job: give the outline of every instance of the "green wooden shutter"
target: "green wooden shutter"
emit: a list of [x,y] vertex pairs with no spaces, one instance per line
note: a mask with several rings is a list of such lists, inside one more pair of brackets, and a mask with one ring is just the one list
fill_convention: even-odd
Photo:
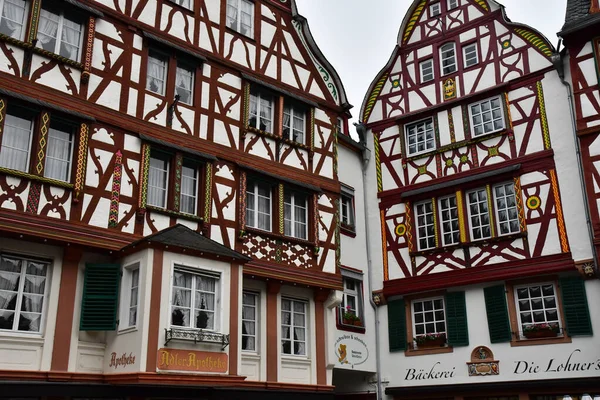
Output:
[[566,331],[569,336],[591,335],[593,334],[586,295],[585,282],[578,277],[560,279],[560,285],[562,296],[562,301],[566,324]]
[[469,341],[468,328],[466,307],[465,296],[465,292],[452,292],[445,295],[446,315],[446,319],[447,341],[449,346],[469,346]]
[[389,351],[401,351],[406,349],[406,328],[405,307],[405,303],[403,299],[389,301],[387,305],[388,315]]
[[490,338],[491,343],[497,343],[511,341],[511,331],[509,319],[504,285],[497,285],[499,286],[488,287],[484,289],[485,302]]
[[117,317],[119,290],[120,274],[120,265],[116,264],[86,264],[80,324],[80,330],[85,331],[109,331],[116,330],[117,324]]

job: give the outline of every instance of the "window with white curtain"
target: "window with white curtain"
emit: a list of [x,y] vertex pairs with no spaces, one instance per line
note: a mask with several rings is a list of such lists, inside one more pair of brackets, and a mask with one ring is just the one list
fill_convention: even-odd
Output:
[[242,311],[242,351],[258,352],[258,316],[260,315],[259,310],[259,297],[257,293],[246,291],[243,292]]
[[166,154],[158,152],[152,152],[149,162],[148,187],[147,196],[147,204],[151,206],[162,208],[166,208],[167,204],[168,181],[169,173],[169,158]]
[[284,232],[286,236],[290,236],[302,239],[307,239],[307,222],[308,218],[307,199],[306,195],[297,192],[289,191],[285,191],[284,200]]
[[188,269],[184,269],[175,265],[172,281],[171,310],[171,326],[211,330],[218,330],[219,326],[218,316],[219,292],[219,276],[207,272],[206,274],[201,271],[197,273],[192,272]]
[[252,90],[250,94],[250,106],[248,123],[250,127],[266,132],[273,132],[273,117],[274,101],[272,95],[264,91]]
[[246,225],[249,227],[255,228],[267,231],[271,231],[272,190],[270,185],[266,183],[257,181],[255,182],[249,182],[247,186],[246,211]]
[[164,95],[165,91],[167,76],[167,57],[161,53],[151,50],[150,49],[148,57],[147,70],[146,89],[160,95]]
[[198,177],[197,170],[191,162],[186,161],[183,163],[181,175],[180,211],[187,214],[195,215],[197,207]]
[[194,72],[193,68],[182,63],[178,61],[176,71],[175,94],[179,96],[179,101],[185,104],[192,105],[193,103]]
[[0,150],[0,167],[24,172],[28,172],[30,159],[30,155],[34,125],[33,118],[23,115],[15,113],[9,108],[5,119]]
[[0,0],[0,33],[18,40],[24,40],[28,11],[28,3],[23,0]]
[[79,21],[81,19],[69,14],[69,11],[56,7],[49,6],[44,1],[40,14],[37,35],[37,39],[36,46],[61,56],[75,61],[79,61],[81,57],[81,51],[83,40],[83,26]]
[[305,356],[307,355],[307,309],[308,303],[305,301],[286,298],[282,298],[281,303],[281,328],[282,354]]
[[456,54],[455,44],[453,43],[447,43],[440,47],[441,69],[442,75],[445,75],[453,73],[457,71]]
[[303,107],[302,107],[297,104],[290,104],[288,103],[284,105],[283,120],[283,138],[299,143],[304,144],[306,127],[306,112]]
[[52,122],[48,134],[48,140],[45,160],[44,175],[45,177],[62,181],[69,182],[70,178],[72,160],[74,132],[73,131],[74,127],[66,124]]
[[41,333],[44,319],[48,292],[48,281],[50,266],[49,262],[15,255],[1,254],[0,259],[0,330]]
[[226,23],[228,27],[248,37],[253,38],[254,2],[247,0],[227,0]]
[[137,326],[138,318],[139,291],[140,281],[140,273],[139,264],[133,264],[123,268],[122,278],[121,283],[119,329],[122,330],[131,328]]

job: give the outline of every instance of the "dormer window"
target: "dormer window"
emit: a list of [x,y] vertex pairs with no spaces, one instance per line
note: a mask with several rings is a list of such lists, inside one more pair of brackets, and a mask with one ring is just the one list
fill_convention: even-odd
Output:
[[457,71],[456,56],[456,52],[455,45],[452,41],[452,43],[447,43],[440,47],[440,51],[441,65],[441,69],[442,75],[445,75],[453,73]]
[[459,0],[447,0],[447,6],[448,10],[451,10],[458,7],[459,5]]
[[441,6],[439,2],[435,2],[437,3],[432,3],[429,7],[429,17],[432,18],[441,14]]

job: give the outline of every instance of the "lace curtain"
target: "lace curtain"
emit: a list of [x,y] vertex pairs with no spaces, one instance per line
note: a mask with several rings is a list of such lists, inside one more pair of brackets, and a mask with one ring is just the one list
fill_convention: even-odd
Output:
[[82,26],[77,23],[63,17],[63,25],[61,35],[61,42],[60,55],[67,58],[74,60],[78,60],[80,44]]
[[216,286],[216,279],[200,276],[196,276],[196,296],[195,300],[196,318],[196,327],[203,329],[214,329],[215,294]]
[[26,5],[25,1],[19,0],[5,0],[0,21],[0,32],[17,39],[22,39],[22,35]]
[[254,5],[246,0],[241,0],[241,10],[240,29],[240,33],[245,35],[251,37],[253,36],[252,29],[252,17]]
[[186,104],[192,104],[192,95],[193,75],[192,71],[182,67],[178,66],[176,70],[176,92],[179,96],[179,101]]
[[50,128],[49,133],[47,151],[44,172],[44,176],[50,178],[67,182],[69,179],[70,161],[71,157],[72,137],[70,133]]
[[2,137],[2,150],[0,153],[0,166],[7,168],[26,172],[32,131],[32,121],[7,114],[5,121],[5,126]]
[[147,76],[146,89],[159,94],[164,94],[164,79],[166,67],[166,62],[163,60],[151,54],[150,55],[148,60],[147,69]]
[[173,283],[172,312],[172,318],[171,325],[180,326],[190,327],[191,292],[192,284],[192,275],[176,271],[174,274]]
[[256,350],[256,310],[255,306],[256,298],[255,296],[244,293],[243,296],[242,321],[242,348],[245,350],[249,350],[253,351]]
[[195,214],[196,202],[196,195],[197,191],[196,184],[196,170],[185,165],[182,167],[181,190],[180,211],[184,213],[191,214]]
[[156,158],[151,158],[149,170],[148,183],[147,204],[149,205],[163,208],[166,207],[166,197],[168,168],[166,161]]
[[227,5],[226,22],[227,26],[232,29],[237,30],[238,17],[238,11],[237,6],[238,0],[229,0],[227,1]]
[[60,16],[59,16],[47,10],[41,9],[38,27],[37,40],[36,46],[40,47],[51,52],[56,52],[56,47],[57,33],[59,25]]

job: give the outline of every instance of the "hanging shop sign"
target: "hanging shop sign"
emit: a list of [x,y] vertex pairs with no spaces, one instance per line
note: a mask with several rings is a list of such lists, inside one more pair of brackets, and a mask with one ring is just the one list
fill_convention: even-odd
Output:
[[157,368],[161,370],[189,371],[194,372],[226,373],[228,369],[228,355],[224,353],[195,351],[187,350],[162,348],[158,350]]
[[335,351],[338,361],[338,365],[354,367],[362,364],[366,362],[369,356],[369,353],[367,345],[362,338],[352,334],[347,334],[338,337],[335,343]]

